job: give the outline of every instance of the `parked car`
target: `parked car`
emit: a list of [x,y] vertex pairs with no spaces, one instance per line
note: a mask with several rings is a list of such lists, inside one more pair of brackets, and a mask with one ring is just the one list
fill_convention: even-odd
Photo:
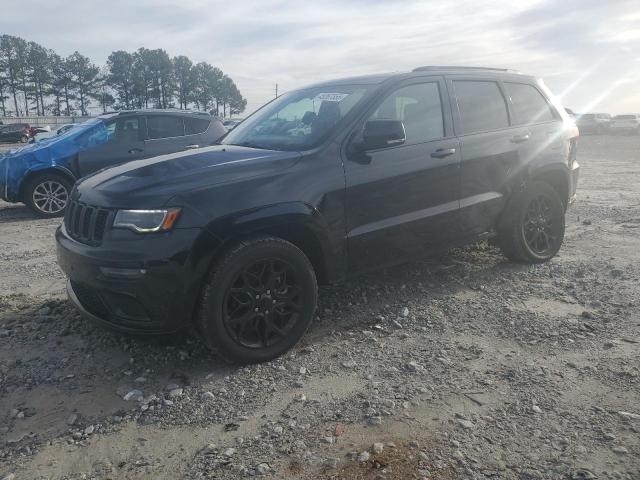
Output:
[[240,120],[225,120],[224,119],[223,124],[227,130],[230,130],[234,128],[242,121]]
[[606,113],[586,113],[578,115],[576,122],[581,133],[593,133],[601,135],[610,132],[611,115]]
[[71,188],[76,180],[99,170],[131,161],[211,145],[226,132],[220,121],[207,114],[172,110],[143,110],[111,113],[85,122],[69,129],[59,135],[26,146],[0,158],[0,197],[9,202],[23,202],[42,218],[62,215],[67,205]]
[[618,133],[629,133],[633,134],[640,135],[640,114],[625,114],[623,115],[618,115],[614,116],[611,122],[611,132],[615,134]]
[[43,127],[39,127],[34,130],[35,134],[31,141],[35,142],[49,138],[54,137],[52,136],[60,135],[70,129],[76,125],[74,122],[70,124],[65,124],[53,129],[49,126]]
[[171,333],[194,325],[206,343],[226,357],[239,362],[263,362],[282,354],[300,340],[315,314],[318,282],[329,282],[492,237],[509,259],[526,263],[546,262],[558,252],[563,240],[566,208],[575,194],[579,168],[576,158],[577,127],[540,79],[497,69],[422,67],[407,73],[358,77],[322,83],[282,95],[243,121],[215,146],[133,162],[96,173],[76,183],[63,224],[56,232],[58,262],[69,278],[68,295],[82,313],[97,322],[127,332]]
[[15,123],[13,124],[4,125],[0,127],[0,142],[10,143],[14,143],[18,142],[27,144],[33,135],[33,131],[29,124],[23,123]]

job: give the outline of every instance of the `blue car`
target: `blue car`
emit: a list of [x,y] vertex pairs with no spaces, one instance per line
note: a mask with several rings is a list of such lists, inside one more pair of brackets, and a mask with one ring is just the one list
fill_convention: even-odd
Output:
[[216,142],[226,131],[218,119],[208,114],[171,110],[142,110],[118,112],[104,115],[77,125],[60,134],[14,150],[0,156],[0,198],[9,202],[23,202],[41,217],[53,217],[62,215],[69,201],[72,186],[78,179],[112,166],[135,160],[209,145]]

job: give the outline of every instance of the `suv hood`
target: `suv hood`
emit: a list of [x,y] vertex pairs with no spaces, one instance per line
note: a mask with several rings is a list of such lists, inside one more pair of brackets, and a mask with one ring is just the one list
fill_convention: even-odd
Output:
[[227,183],[273,173],[291,167],[302,155],[298,152],[288,152],[267,150],[231,145],[220,145],[211,147],[159,156],[130,162],[102,170],[80,181],[77,185],[77,199],[87,204],[118,208],[159,208],[175,195],[206,188],[218,184]]

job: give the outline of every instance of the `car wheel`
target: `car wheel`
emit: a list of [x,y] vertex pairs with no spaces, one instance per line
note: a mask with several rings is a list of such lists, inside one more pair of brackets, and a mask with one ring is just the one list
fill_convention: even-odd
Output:
[[279,356],[294,346],[304,334],[312,320],[317,304],[317,283],[314,269],[305,254],[293,244],[279,238],[264,236],[240,242],[225,253],[212,269],[203,291],[197,322],[197,328],[207,345],[229,360],[239,363],[251,363],[264,362]]
[[533,181],[524,191],[517,194],[507,203],[505,216],[499,229],[497,242],[504,254],[511,260],[524,263],[540,263],[548,261],[558,252],[563,242],[565,227],[565,210],[564,205],[558,194],[549,184],[539,181]]
[[36,177],[29,181],[25,188],[25,203],[39,216],[45,218],[57,217],[63,215],[68,202],[72,185],[70,181],[61,175],[51,174],[44,174]]
[[27,135],[23,135],[22,137],[21,135],[20,142],[23,143],[28,143],[29,141],[29,137]]

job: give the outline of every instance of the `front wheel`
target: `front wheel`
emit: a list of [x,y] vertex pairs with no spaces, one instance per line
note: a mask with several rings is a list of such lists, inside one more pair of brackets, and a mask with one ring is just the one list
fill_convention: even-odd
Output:
[[294,346],[304,334],[313,318],[317,302],[317,283],[314,270],[309,260],[298,247],[282,239],[266,236],[240,242],[227,252],[214,266],[204,289],[197,321],[197,327],[207,345],[229,360],[240,363],[264,362],[281,355]]
[[25,202],[30,209],[39,216],[45,218],[57,217],[63,215],[69,200],[69,196],[71,189],[71,183],[65,178],[54,173],[39,175],[29,181],[25,188]]
[[29,137],[27,135],[23,135],[22,137],[21,135],[20,142],[23,143],[28,143],[29,141]]
[[540,263],[548,261],[558,252],[563,242],[565,227],[564,205],[557,192],[547,183],[540,181],[533,181],[524,191],[517,194],[509,201],[506,207],[505,216],[499,229],[497,242],[505,255],[511,260],[524,263]]

